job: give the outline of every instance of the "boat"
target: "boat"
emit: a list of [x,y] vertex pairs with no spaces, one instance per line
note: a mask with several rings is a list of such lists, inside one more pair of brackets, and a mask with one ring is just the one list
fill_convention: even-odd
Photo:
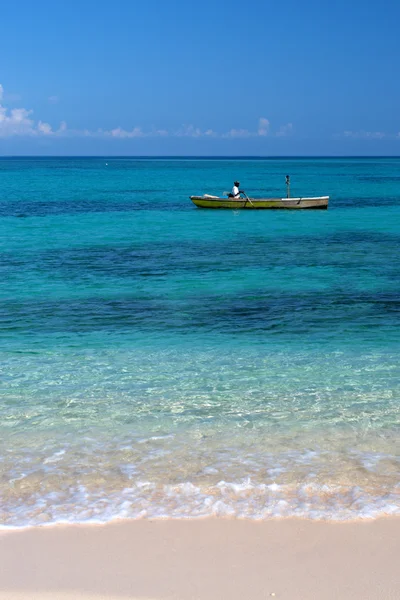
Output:
[[239,197],[234,197],[226,192],[227,197],[221,197],[205,194],[202,196],[190,196],[190,198],[195,205],[200,208],[214,208],[237,209],[328,209],[329,196],[311,197],[290,197],[290,176],[286,175],[285,180],[287,191],[286,198],[249,198],[245,192],[239,191]]
[[329,196],[314,197],[282,198],[248,198],[250,197],[235,199],[237,198],[228,198],[206,195],[200,196],[190,196],[190,198],[195,205],[200,208],[241,209],[328,209]]

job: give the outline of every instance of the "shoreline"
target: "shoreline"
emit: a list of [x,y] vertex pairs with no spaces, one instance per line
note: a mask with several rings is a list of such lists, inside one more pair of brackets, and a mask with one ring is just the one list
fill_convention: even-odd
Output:
[[367,521],[327,522],[296,518],[274,519],[262,521],[222,518],[186,519],[120,520],[105,524],[59,524],[0,531],[0,600],[100,599],[129,598],[152,600],[160,599],[199,600],[235,599],[264,600],[269,597],[283,598],[287,600],[382,599],[388,600],[398,598],[400,583],[398,560],[400,553],[400,517],[382,517]]
[[357,515],[353,518],[315,517],[293,514],[259,517],[254,517],[245,515],[225,514],[211,514],[173,516],[168,515],[135,517],[117,516],[112,517],[108,520],[94,520],[71,521],[63,520],[20,525],[10,525],[0,524],[0,539],[3,534],[20,533],[45,529],[82,528],[111,527],[123,524],[127,525],[139,522],[160,523],[172,523],[225,522],[268,523],[296,522],[332,525],[360,525],[391,520],[400,522],[400,512],[381,512],[372,516],[363,516]]

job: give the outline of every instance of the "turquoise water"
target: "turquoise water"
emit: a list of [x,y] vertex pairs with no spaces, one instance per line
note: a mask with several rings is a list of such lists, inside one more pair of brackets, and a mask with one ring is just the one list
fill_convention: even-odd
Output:
[[[106,521],[120,517],[191,517],[226,514],[256,519],[297,515],[319,519],[353,519],[400,513],[399,411],[400,391],[400,260],[400,159],[125,159],[111,158],[19,159],[0,159],[0,333],[1,337],[0,428],[0,524],[11,527],[56,522]],[[189,194],[222,194],[238,177],[249,196],[284,196],[285,174],[291,174],[293,195],[331,195],[329,211],[207,211],[193,207]]]

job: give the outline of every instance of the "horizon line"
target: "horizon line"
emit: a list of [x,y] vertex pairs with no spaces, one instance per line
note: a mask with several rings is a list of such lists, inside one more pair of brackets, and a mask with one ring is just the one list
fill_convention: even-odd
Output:
[[306,159],[310,158],[317,159],[338,158],[336,159],[345,158],[379,159],[392,158],[400,158],[400,154],[394,155],[365,155],[353,154],[316,155],[312,154],[308,155],[220,155],[152,155],[133,155],[89,154],[85,155],[73,154],[46,155],[32,154],[11,154],[9,155],[0,155],[0,160],[4,159],[43,158],[49,159],[66,158],[78,158],[82,159],[87,158],[128,159],[207,159],[297,159]]

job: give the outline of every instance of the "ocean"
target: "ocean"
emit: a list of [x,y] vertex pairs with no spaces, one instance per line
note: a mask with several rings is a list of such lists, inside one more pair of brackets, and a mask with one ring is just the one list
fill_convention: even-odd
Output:
[[[0,158],[0,274],[0,526],[9,528],[65,522],[105,522],[118,518],[193,518],[211,516],[263,519],[296,516],[314,519],[347,520],[400,514],[400,158],[169,159],[97,158]],[[328,211],[265,211],[201,210],[190,203],[190,194],[222,194],[238,179],[249,196],[285,196],[285,177],[290,174],[292,196],[330,195]]]

